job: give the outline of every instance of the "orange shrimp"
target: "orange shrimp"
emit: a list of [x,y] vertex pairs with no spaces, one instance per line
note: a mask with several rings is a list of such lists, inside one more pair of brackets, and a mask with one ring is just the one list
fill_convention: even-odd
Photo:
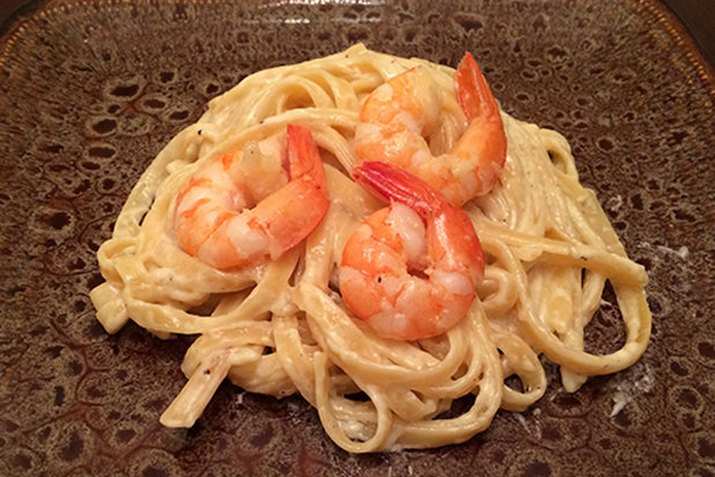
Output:
[[348,239],[345,246],[339,271],[340,292],[344,301],[356,316],[364,320],[379,334],[385,337],[403,340],[416,340],[440,334],[455,326],[466,314],[476,295],[475,286],[484,274],[484,259],[480,243],[470,219],[461,208],[449,202],[428,185],[409,173],[382,162],[365,162],[355,170],[356,179],[392,202],[390,206],[379,210],[367,218]]
[[451,202],[460,205],[478,196],[488,193],[497,181],[506,157],[506,137],[498,106],[473,56],[467,52],[459,64],[455,77],[456,96],[468,122],[466,130],[449,152],[433,157],[426,139],[438,126],[442,99],[436,83],[424,67],[413,68],[392,78],[374,90],[366,99],[361,110],[355,136],[355,149],[359,161],[385,161],[412,173],[439,191]]
[[277,182],[283,186],[261,198],[253,181],[245,172],[242,161],[251,160],[243,152],[233,152],[213,158],[196,172],[177,198],[174,227],[180,247],[189,254],[218,269],[247,266],[260,263],[268,258],[275,259],[301,242],[317,227],[328,209],[329,201],[326,194],[326,181],[322,162],[316,145],[309,130],[291,124],[287,128],[286,150],[288,174]]

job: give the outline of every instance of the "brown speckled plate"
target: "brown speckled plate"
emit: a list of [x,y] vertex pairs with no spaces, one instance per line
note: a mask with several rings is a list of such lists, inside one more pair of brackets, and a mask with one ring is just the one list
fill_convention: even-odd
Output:
[[[715,128],[713,75],[673,16],[654,0],[388,2],[376,1],[169,2],[73,0],[35,4],[18,15],[0,38],[0,251],[0,475],[136,475],[150,477],[182,475],[331,475],[427,476],[715,475],[715,238]],[[596,189],[631,255],[650,270],[649,301],[655,316],[652,343],[641,362],[621,374],[592,380],[573,396],[560,389],[555,367],[549,365],[550,387],[543,400],[524,414],[499,412],[489,430],[465,444],[433,450],[352,456],[337,448],[324,434],[315,412],[297,396],[279,401],[223,385],[194,429],[165,430],[157,418],[186,381],[178,368],[190,338],[162,342],[132,324],[110,337],[95,320],[87,292],[100,281],[94,253],[107,237],[129,189],[162,146],[179,130],[199,117],[207,101],[255,70],[332,53],[359,40],[378,50],[455,65],[463,50],[475,51],[504,108],[516,117],[559,129],[572,143],[584,182]],[[615,323],[599,314],[592,337],[603,338]],[[614,398],[628,401],[614,417]]]

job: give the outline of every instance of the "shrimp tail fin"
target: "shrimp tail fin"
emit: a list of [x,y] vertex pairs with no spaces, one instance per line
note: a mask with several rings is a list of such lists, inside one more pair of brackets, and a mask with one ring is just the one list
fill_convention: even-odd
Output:
[[266,197],[252,209],[252,221],[248,226],[271,238],[270,256],[274,259],[304,240],[321,222],[329,207],[324,169],[318,149],[309,130],[301,126],[287,125],[286,154],[289,165],[290,181],[285,186]]
[[470,122],[478,117],[488,117],[499,114],[499,110],[495,99],[484,76],[478,66],[474,56],[467,51],[458,66],[455,78],[455,87],[458,101],[463,112]]
[[324,170],[321,158],[316,144],[309,129],[298,125],[287,125],[286,151],[288,166],[289,176],[291,180],[297,179],[306,180],[316,185],[325,192],[326,186],[326,182]]
[[366,161],[354,170],[353,174],[356,180],[370,189],[384,199],[402,203],[413,209],[421,216],[425,218],[446,201],[437,191],[417,177],[404,170],[380,161]]

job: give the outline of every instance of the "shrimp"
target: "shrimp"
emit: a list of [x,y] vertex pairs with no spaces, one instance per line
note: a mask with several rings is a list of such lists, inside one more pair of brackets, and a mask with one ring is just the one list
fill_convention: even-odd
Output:
[[[328,208],[325,173],[317,147],[309,130],[295,125],[287,125],[286,151],[289,176],[277,179],[279,188],[268,193],[260,190],[260,182],[251,177],[251,164],[246,163],[255,159],[245,150],[216,156],[198,170],[179,194],[176,201],[174,228],[180,246],[185,252],[218,269],[248,266],[261,263],[269,258],[275,259],[301,242],[319,225]],[[276,158],[277,170],[285,176],[280,158]],[[255,150],[253,156],[260,155]]]
[[484,259],[480,243],[470,219],[461,208],[449,202],[428,185],[409,173],[383,162],[365,162],[355,170],[356,179],[392,201],[391,205],[372,214],[349,237],[344,248],[338,275],[340,290],[343,300],[356,316],[364,320],[381,336],[402,340],[414,340],[439,335],[456,325],[466,314],[476,295],[476,284],[484,274]]
[[451,202],[460,205],[478,196],[488,193],[497,181],[506,158],[506,137],[498,106],[473,56],[467,52],[458,66],[455,77],[455,88],[457,99],[468,122],[467,128],[449,152],[433,157],[426,139],[438,128],[442,98],[435,82],[424,67],[415,67],[392,78],[374,90],[366,99],[361,110],[355,136],[355,147],[358,161],[381,161],[388,162],[412,173],[439,191]]

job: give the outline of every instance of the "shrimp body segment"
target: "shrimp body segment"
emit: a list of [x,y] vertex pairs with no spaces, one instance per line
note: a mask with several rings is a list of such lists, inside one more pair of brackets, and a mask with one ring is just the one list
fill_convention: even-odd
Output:
[[[256,171],[254,165],[246,163],[261,155],[256,151],[252,156],[244,151],[215,156],[192,177],[177,198],[174,220],[175,231],[180,247],[187,253],[218,269],[226,269],[257,264],[269,258],[275,259],[301,242],[317,227],[328,209],[325,174],[319,153],[309,130],[299,126],[289,125],[287,129],[285,160],[281,157],[269,158],[274,167]],[[268,170],[274,175],[272,192],[260,191],[260,181]],[[287,161],[288,173],[282,167]]]
[[428,185],[407,172],[380,162],[365,162],[355,170],[356,179],[392,202],[390,206],[379,210],[367,218],[348,239],[344,248],[339,274],[340,289],[343,300],[356,316],[364,320],[381,336],[402,340],[414,340],[442,334],[457,324],[466,314],[476,295],[475,288],[484,271],[483,253],[473,225],[464,211],[446,200]]
[[473,56],[467,52],[459,64],[455,77],[455,90],[458,102],[468,121],[466,130],[449,151],[439,156],[433,156],[426,138],[438,128],[442,98],[435,82],[426,68],[416,67],[395,76],[374,90],[363,103],[355,136],[356,153],[359,161],[384,161],[409,171],[439,191],[450,201],[460,205],[478,196],[488,193],[497,181],[505,161],[507,145],[504,128],[497,104]]

